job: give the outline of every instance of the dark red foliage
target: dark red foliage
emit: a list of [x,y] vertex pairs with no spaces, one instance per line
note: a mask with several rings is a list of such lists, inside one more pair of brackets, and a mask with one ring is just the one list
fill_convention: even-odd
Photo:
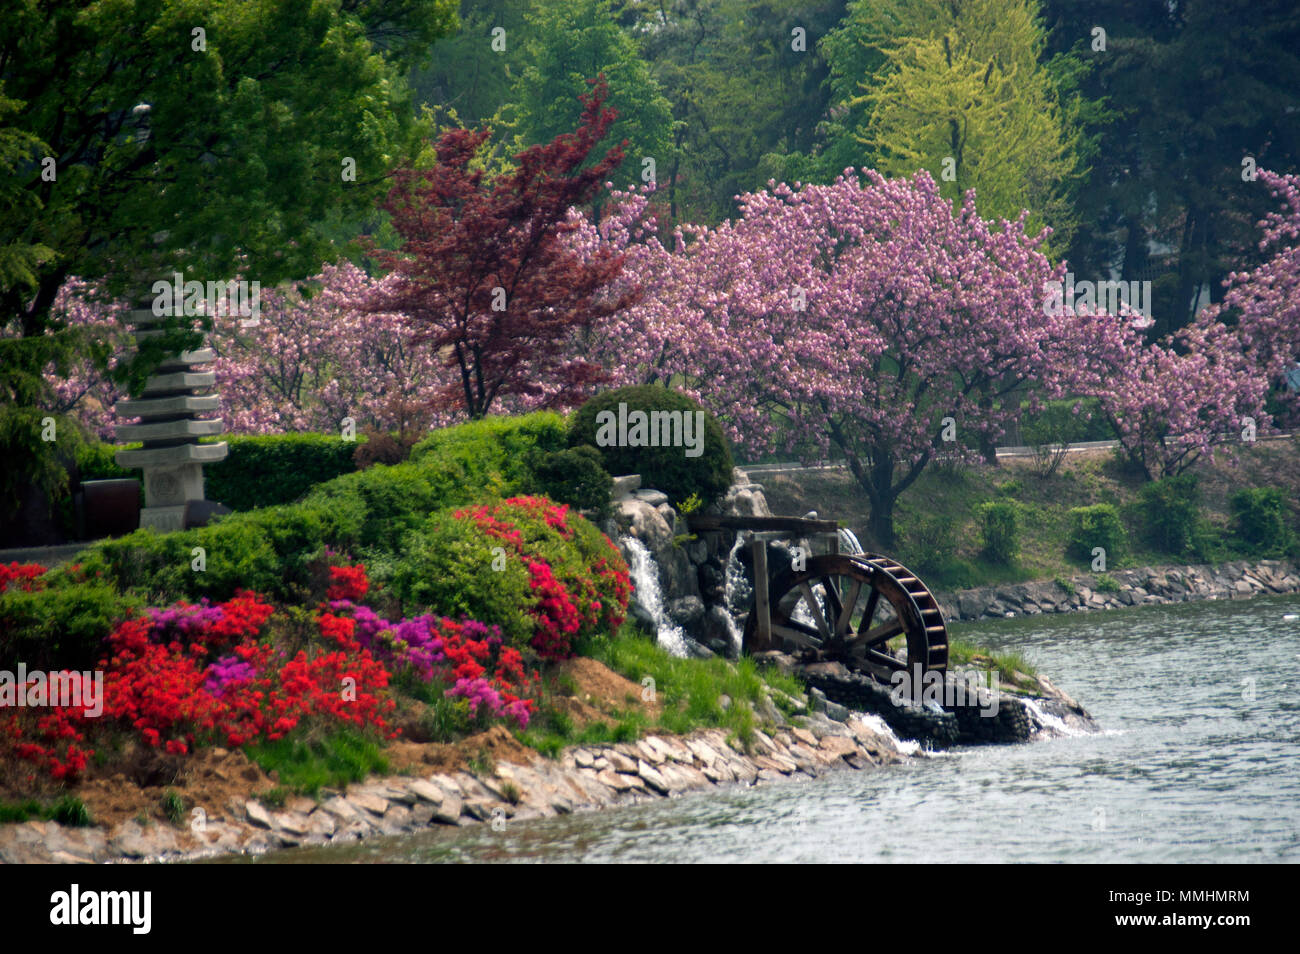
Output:
[[603,248],[585,256],[565,238],[577,225],[567,212],[588,202],[623,157],[622,145],[610,149],[603,159],[586,165],[590,152],[606,134],[617,112],[601,107],[608,91],[602,77],[582,100],[585,107],[579,129],[516,155],[516,170],[492,179],[470,164],[491,133],[489,129],[447,131],[436,141],[437,163],[431,170],[399,169],[384,207],[403,242],[398,253],[374,248],[373,255],[396,277],[368,306],[372,312],[402,312],[428,329],[415,339],[444,355],[456,379],[438,399],[444,407],[463,407],[472,418],[483,417],[498,398],[515,394],[535,406],[565,406],[606,375],[595,363],[571,359],[564,349],[572,334],[634,303],[639,289],[616,294],[607,290],[623,269],[624,256]]

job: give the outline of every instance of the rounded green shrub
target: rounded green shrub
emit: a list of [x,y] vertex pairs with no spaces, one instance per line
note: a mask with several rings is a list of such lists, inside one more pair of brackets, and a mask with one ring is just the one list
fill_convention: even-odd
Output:
[[1070,556],[1083,560],[1092,560],[1094,547],[1102,547],[1105,551],[1108,566],[1114,564],[1124,552],[1127,544],[1127,536],[1115,507],[1109,503],[1070,509],[1067,513],[1067,552]]
[[1242,489],[1233,494],[1230,502],[1233,516],[1234,533],[1249,551],[1261,555],[1279,555],[1287,551],[1294,543],[1294,533],[1290,525],[1291,517],[1284,491],[1275,487]]
[[1181,555],[1191,547],[1196,537],[1201,514],[1198,480],[1195,474],[1186,473],[1158,480],[1141,487],[1138,504],[1147,541],[1159,551],[1173,555]]
[[982,504],[978,509],[983,555],[992,562],[1008,565],[1014,562],[1019,552],[1017,507],[1015,503],[1010,501],[996,501]]
[[317,485],[356,470],[354,455],[358,445],[356,441],[346,441],[336,435],[311,433],[222,437],[230,447],[225,460],[205,466],[205,493],[208,499],[220,502],[238,511],[289,503],[299,499]]
[[440,511],[403,539],[403,556],[386,582],[408,614],[428,611],[454,618],[463,615],[499,626],[512,645],[530,647],[547,659],[569,656],[574,641],[597,633],[615,631],[623,621],[630,592],[627,567],[617,549],[593,524],[564,507],[541,497],[519,497],[492,504]]
[[578,447],[536,455],[531,464],[536,486],[535,491],[557,501],[583,509],[603,513],[609,510],[613,484],[612,478],[604,468],[602,455],[594,446],[584,445]]
[[[643,487],[661,490],[676,504],[696,493],[707,505],[723,495],[731,484],[733,463],[729,445],[714,416],[689,397],[661,386],[643,385],[616,389],[595,396],[575,412],[570,420],[569,446],[593,445],[602,455],[606,471],[613,475],[640,474]],[[686,441],[688,422],[691,440]]]
[[81,670],[93,668],[101,655],[104,641],[117,623],[140,607],[140,601],[122,594],[108,582],[56,570],[44,589],[30,591],[10,590],[0,594],[0,657],[11,668],[21,661],[30,669],[55,670],[70,668]]

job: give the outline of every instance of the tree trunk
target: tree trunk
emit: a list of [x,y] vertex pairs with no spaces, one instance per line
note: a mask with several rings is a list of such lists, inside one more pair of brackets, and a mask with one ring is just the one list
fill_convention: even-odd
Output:
[[891,501],[889,505],[873,505],[870,511],[868,523],[868,530],[874,542],[881,550],[888,551],[893,548],[895,541],[895,532]]

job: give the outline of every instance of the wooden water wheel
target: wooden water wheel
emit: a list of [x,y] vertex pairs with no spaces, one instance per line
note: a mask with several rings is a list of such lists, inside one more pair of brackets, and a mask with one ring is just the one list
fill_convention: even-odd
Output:
[[[744,650],[751,653],[777,649],[799,655],[841,662],[850,668],[888,680],[893,671],[921,666],[921,672],[947,669],[948,641],[946,626],[936,600],[917,576],[890,558],[875,554],[829,554],[808,558],[802,570],[787,569],[771,579],[763,595],[756,586],[756,600],[765,594],[771,611],[767,632],[763,634],[758,605],[749,615],[743,637]],[[906,661],[889,652],[888,641],[900,636],[906,639]]]

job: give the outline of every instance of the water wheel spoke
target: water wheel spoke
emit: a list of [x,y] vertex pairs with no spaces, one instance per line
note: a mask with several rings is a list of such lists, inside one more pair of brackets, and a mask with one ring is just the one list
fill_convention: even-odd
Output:
[[904,625],[901,618],[895,618],[870,629],[853,638],[850,645],[871,647],[884,642],[891,638],[904,632]]
[[906,671],[908,664],[889,655],[874,649],[868,649],[864,655],[865,660],[870,663],[885,667],[892,670],[901,671]]
[[808,582],[804,582],[798,585],[802,593],[816,624],[817,628],[823,639],[828,639],[832,636],[832,632],[826,620],[821,603],[816,596]]
[[834,621],[835,625],[833,632],[839,633],[838,622],[842,612],[842,606],[839,588],[837,584],[838,577],[834,577],[827,575],[819,578],[825,593],[827,614],[830,621]]
[[823,644],[823,640],[809,631],[807,627],[793,620],[782,623],[771,622],[771,630],[774,636],[778,636],[805,648],[820,649]]
[[852,615],[858,601],[863,584],[863,580],[853,579],[851,585],[847,591],[838,615],[835,626],[835,631],[838,636],[844,636],[850,633],[852,629]]
[[880,597],[880,591],[873,586],[866,605],[863,615],[859,624],[858,631],[860,635],[866,632],[870,627],[871,622],[875,615]]

